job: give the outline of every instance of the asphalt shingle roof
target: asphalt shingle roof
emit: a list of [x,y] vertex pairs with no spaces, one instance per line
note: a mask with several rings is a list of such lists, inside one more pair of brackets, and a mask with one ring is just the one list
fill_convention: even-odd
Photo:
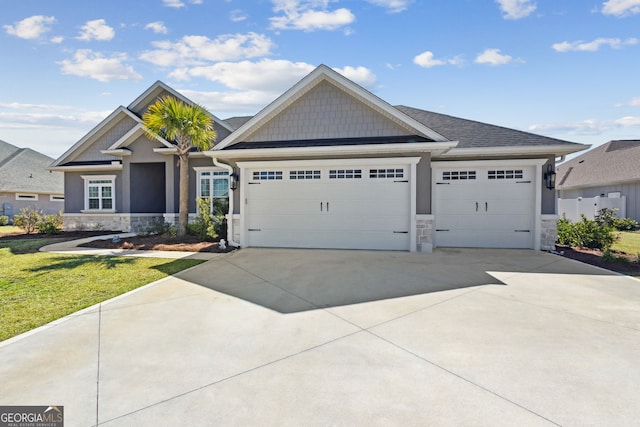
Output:
[[457,148],[502,147],[513,147],[543,145],[564,145],[580,147],[580,144],[503,127],[442,114],[405,106],[394,106],[400,111],[452,141],[459,141]]
[[577,157],[557,166],[557,180],[559,188],[566,188],[598,185],[615,182],[632,181],[640,181],[640,140],[615,140],[594,148]]
[[51,194],[64,194],[64,178],[62,173],[58,172],[52,172],[46,169],[54,159],[28,148],[19,148],[0,140],[0,191],[5,192],[17,192]]

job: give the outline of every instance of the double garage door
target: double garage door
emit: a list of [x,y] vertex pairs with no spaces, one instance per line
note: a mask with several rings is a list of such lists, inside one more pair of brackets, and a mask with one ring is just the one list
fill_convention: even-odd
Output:
[[411,168],[409,164],[395,163],[365,164],[349,164],[313,166],[304,165],[281,167],[247,167],[244,172],[244,231],[246,246],[358,249],[410,250]]
[[435,230],[435,245],[441,247],[525,248],[532,248],[534,244],[535,179],[535,167],[501,166],[464,167],[438,166],[436,162],[433,167]]

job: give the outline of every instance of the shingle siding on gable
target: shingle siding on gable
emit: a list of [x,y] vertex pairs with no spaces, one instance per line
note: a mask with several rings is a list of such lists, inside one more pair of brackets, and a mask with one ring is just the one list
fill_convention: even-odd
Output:
[[97,138],[97,140],[71,161],[77,162],[113,160],[118,160],[114,156],[102,154],[100,150],[106,150],[134,127],[136,123],[131,117],[122,117],[117,123],[112,126]]
[[409,135],[408,131],[382,116],[329,83],[323,82],[282,112],[267,124],[249,137],[246,141],[278,141],[287,140],[339,138],[352,138],[372,136],[388,136]]

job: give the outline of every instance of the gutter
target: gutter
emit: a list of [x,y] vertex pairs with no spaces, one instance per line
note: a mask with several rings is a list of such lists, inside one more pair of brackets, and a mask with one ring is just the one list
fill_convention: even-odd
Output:
[[[235,247],[239,247],[240,243],[233,241],[233,222],[234,200],[234,190],[229,187],[229,206],[227,226],[227,240],[228,244]],[[233,174],[234,170],[232,166],[224,163],[219,162],[216,157],[212,157],[213,163],[214,165],[225,169],[229,171],[229,175]]]

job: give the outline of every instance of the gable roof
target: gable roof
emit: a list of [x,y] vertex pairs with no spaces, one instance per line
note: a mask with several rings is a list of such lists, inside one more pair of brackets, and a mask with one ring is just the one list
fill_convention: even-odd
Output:
[[557,171],[558,189],[593,186],[634,181],[640,182],[640,140],[614,140],[588,151],[581,155],[558,166]]
[[396,106],[395,108],[449,139],[458,141],[458,145],[446,155],[451,155],[457,152],[462,154],[473,153],[491,148],[506,151],[519,149],[524,150],[530,150],[541,146],[557,155],[567,154],[585,149],[589,146],[571,142],[489,124],[405,106]]
[[359,100],[382,115],[408,130],[410,133],[422,136],[436,142],[444,142],[449,140],[421,123],[403,114],[389,104],[327,66],[320,65],[274,101],[242,125],[234,132],[214,147],[212,151],[221,150],[243,140],[301,97],[323,82],[329,82],[353,97]]
[[53,159],[52,158],[28,148],[19,148],[3,141],[0,141],[0,192],[18,192],[48,194],[64,194],[63,174],[56,172],[52,172],[46,169]]

